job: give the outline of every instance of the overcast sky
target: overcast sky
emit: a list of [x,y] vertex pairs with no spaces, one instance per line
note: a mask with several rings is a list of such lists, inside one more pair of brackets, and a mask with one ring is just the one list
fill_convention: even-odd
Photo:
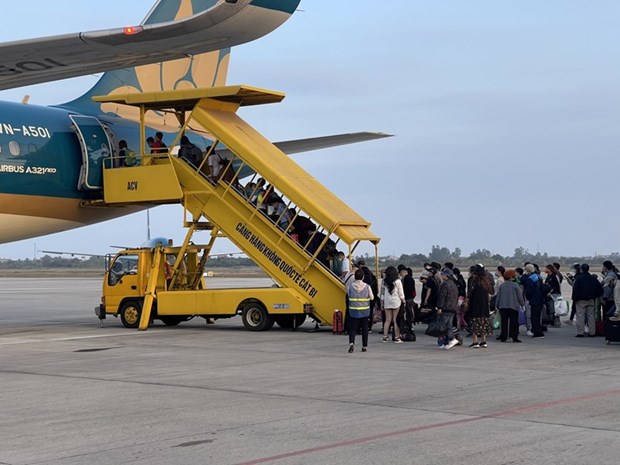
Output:
[[[297,13],[279,29],[258,41],[233,49],[228,84],[243,83],[286,92],[287,97],[282,104],[242,110],[241,115],[273,141],[368,130],[396,134],[390,139],[297,155],[294,159],[369,221],[381,239],[380,254],[429,253],[433,244],[462,249],[465,255],[481,247],[506,256],[520,246],[557,255],[587,255],[617,251],[620,220],[616,207],[620,138],[620,27],[620,2],[609,0],[398,0],[394,2],[303,0]],[[104,2],[58,0],[14,2],[4,10],[0,39],[4,41],[138,24],[150,9],[154,0],[108,0]],[[145,239],[146,213],[142,213],[89,227],[17,243],[0,245],[0,258],[32,257],[34,248],[106,253],[110,244],[137,245]],[[98,77],[89,77],[0,92],[0,99],[18,101],[27,93],[33,105],[65,102],[91,88]],[[151,210],[151,234],[182,239],[182,206],[168,206]],[[235,249],[222,241],[215,251],[228,252]]]

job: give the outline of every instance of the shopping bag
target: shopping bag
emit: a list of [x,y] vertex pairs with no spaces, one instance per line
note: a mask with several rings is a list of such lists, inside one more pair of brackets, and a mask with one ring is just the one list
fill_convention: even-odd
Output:
[[567,316],[569,312],[568,303],[569,302],[564,301],[562,297],[558,296],[557,298],[554,298],[554,304],[555,316]]
[[376,305],[373,314],[373,323],[377,323],[382,322],[383,318],[383,313],[382,309],[380,305]]
[[499,329],[501,325],[501,315],[499,310],[496,310],[493,318],[492,327],[495,330]]

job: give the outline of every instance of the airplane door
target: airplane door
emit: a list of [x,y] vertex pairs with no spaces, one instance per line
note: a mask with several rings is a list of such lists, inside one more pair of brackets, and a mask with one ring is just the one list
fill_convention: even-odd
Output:
[[105,130],[97,118],[91,116],[69,115],[75,127],[81,147],[83,160],[78,187],[81,190],[101,190],[103,187],[103,160],[111,155],[111,144]]

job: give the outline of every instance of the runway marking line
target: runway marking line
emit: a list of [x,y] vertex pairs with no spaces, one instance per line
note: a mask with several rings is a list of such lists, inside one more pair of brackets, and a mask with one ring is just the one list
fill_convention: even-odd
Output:
[[132,332],[130,333],[102,334],[98,335],[78,336],[70,336],[57,338],[43,339],[27,339],[23,338],[18,340],[6,341],[1,341],[0,346],[10,345],[39,343],[60,342],[73,341],[80,340],[101,338],[110,337],[132,336],[136,336],[136,334],[145,334],[145,332]]
[[435,429],[479,421],[487,419],[491,419],[529,412],[551,407],[620,394],[620,389],[593,393],[575,397],[540,403],[505,410],[494,413],[462,419],[437,423],[408,429],[384,433],[340,442],[291,452],[244,462],[235,465],[257,465],[274,462],[280,460],[304,455],[308,455],[313,453],[376,441],[384,438],[400,436]]

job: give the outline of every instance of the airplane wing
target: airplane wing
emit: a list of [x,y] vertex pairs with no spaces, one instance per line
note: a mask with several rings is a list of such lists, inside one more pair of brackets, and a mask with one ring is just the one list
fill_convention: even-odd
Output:
[[338,146],[362,142],[389,137],[393,137],[393,135],[379,132],[361,132],[357,133],[353,133],[336,135],[296,140],[277,142],[274,143],[280,150],[288,155],[298,153],[323,149]]
[[86,253],[71,252],[55,251],[50,251],[42,250],[38,252],[40,252],[45,254],[60,255],[67,255],[73,257],[77,257],[75,256],[82,257],[105,257],[105,255]]
[[253,0],[224,0],[208,9],[182,20],[115,29],[69,34],[0,44],[0,90],[141,65],[186,57],[233,46],[254,40],[270,32],[286,21],[295,10],[301,0],[280,0],[268,2],[257,2]]
[[[288,155],[339,146],[389,137],[393,137],[393,135],[379,132],[359,132],[357,133],[352,133],[335,135],[304,139],[276,142],[273,143],[283,152]],[[227,149],[216,149],[219,154],[227,158],[233,158],[233,154]]]

